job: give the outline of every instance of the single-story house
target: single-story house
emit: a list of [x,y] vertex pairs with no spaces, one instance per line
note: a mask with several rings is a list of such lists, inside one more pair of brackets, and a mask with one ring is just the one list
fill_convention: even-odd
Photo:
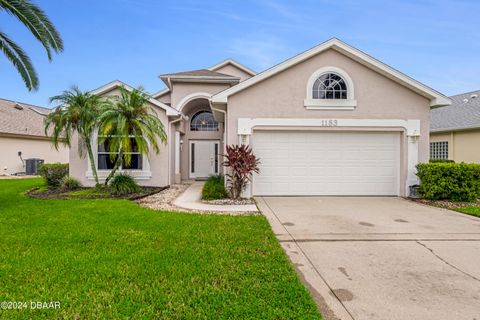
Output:
[[451,105],[439,108],[431,109],[430,138],[430,159],[453,160],[457,162],[476,163],[480,163],[480,91],[475,91],[457,95],[450,97],[452,101]]
[[[144,185],[169,185],[183,180],[204,178],[222,172],[221,156],[226,144],[249,144],[260,161],[260,173],[255,175],[245,195],[406,195],[409,185],[417,183],[415,164],[429,160],[430,108],[451,104],[449,98],[351,46],[334,38],[297,55],[262,72],[257,73],[230,59],[206,69],[164,74],[159,77],[168,87],[152,95],[149,103],[156,110],[168,133],[168,142],[163,147],[159,155],[151,154],[146,157],[136,155],[135,166],[125,169]],[[86,184],[94,184],[87,158],[80,158],[75,145],[70,150],[70,174]],[[106,176],[110,165],[101,145],[96,151],[96,165],[102,178]],[[92,92],[101,95],[115,95],[122,82],[114,81]]]
[[46,163],[68,163],[69,159],[69,149],[62,146],[57,151],[52,145],[49,137],[45,136],[44,125],[44,118],[52,110],[45,108],[21,102],[17,102],[4,99],[0,99],[0,147],[1,151],[0,162],[0,175],[7,175],[20,174],[26,171],[25,164],[25,160],[31,158],[41,159]]

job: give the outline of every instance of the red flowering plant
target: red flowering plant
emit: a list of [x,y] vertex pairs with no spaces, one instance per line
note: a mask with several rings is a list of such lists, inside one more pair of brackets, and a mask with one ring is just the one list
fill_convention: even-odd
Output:
[[238,199],[243,191],[251,180],[253,173],[259,173],[259,170],[258,166],[260,162],[253,153],[251,148],[248,146],[243,144],[241,145],[236,145],[226,146],[226,154],[222,155],[225,159],[223,165],[227,168],[227,172],[225,175],[227,182],[227,188],[231,198]]

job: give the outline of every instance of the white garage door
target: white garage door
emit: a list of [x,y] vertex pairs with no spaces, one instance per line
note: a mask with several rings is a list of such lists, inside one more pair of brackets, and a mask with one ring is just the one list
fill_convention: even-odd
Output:
[[333,132],[311,131],[307,132],[287,131],[255,131],[253,136],[252,143],[255,154],[260,160],[260,174],[256,174],[253,179],[253,195],[399,195],[399,186],[400,134],[396,132]]

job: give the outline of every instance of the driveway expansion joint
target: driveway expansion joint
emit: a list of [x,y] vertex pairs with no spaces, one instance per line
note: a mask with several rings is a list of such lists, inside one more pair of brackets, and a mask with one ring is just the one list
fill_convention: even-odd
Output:
[[416,241],[417,243],[425,248],[429,251],[438,259],[450,267],[475,280],[479,282],[480,282],[480,279],[464,271],[452,264],[447,261],[434,252],[434,250],[430,248],[425,244],[419,241]]

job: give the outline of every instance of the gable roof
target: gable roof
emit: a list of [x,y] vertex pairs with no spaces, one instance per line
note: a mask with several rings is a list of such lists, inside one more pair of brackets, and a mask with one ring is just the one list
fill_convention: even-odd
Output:
[[210,75],[210,77],[216,76],[220,78],[225,76],[235,78],[237,82],[241,79],[222,73],[217,72],[215,71],[225,66],[230,64],[252,76],[256,75],[256,72],[242,64],[241,64],[233,59],[228,58],[206,69],[202,69],[176,73],[160,75],[160,78],[167,84],[166,88],[160,90],[151,96],[155,98],[158,98],[170,92],[169,84],[167,78],[170,76],[177,76],[184,76],[188,77],[205,75],[205,76]]
[[171,81],[173,80],[179,82],[203,82],[226,83],[238,83],[240,80],[240,78],[225,74],[213,71],[206,69],[201,69],[195,70],[188,71],[169,74],[160,75],[161,80],[168,86],[166,87],[171,87]]
[[431,119],[430,126],[431,132],[453,131],[469,129],[480,128],[480,90],[461,94],[450,97],[452,101],[452,104],[448,106],[432,109],[430,115]]
[[4,99],[0,99],[0,133],[6,134],[41,137],[46,138],[44,128],[44,121],[45,117],[53,110],[45,108],[21,102],[18,102]]
[[251,69],[241,64],[233,59],[229,58],[228,58],[214,65],[207,69],[214,71],[219,69],[225,66],[230,64],[252,76],[256,75],[257,73]]
[[436,106],[449,105],[450,101],[446,96],[404,74],[397,70],[385,64],[365,53],[335,38],[331,39],[295,56],[260,73],[234,86],[212,96],[212,103],[223,104],[227,103],[228,97],[275,75],[308,59],[316,55],[329,49],[333,49],[345,55],[390,79],[429,99],[431,107]]
[[225,74],[213,71],[206,69],[197,69],[199,70],[194,70],[174,73],[170,74],[164,74],[159,77],[164,78],[197,78],[195,77],[204,78],[229,78],[238,79],[238,78]]
[[[107,92],[119,87],[123,87],[129,91],[131,91],[135,89],[131,86],[123,82],[118,80],[115,80],[109,83],[108,83],[103,86],[93,90],[89,92],[96,95],[100,95]],[[181,115],[178,111],[171,107],[153,98],[149,95],[149,97],[148,101],[152,104],[166,111],[167,116],[172,116]]]

